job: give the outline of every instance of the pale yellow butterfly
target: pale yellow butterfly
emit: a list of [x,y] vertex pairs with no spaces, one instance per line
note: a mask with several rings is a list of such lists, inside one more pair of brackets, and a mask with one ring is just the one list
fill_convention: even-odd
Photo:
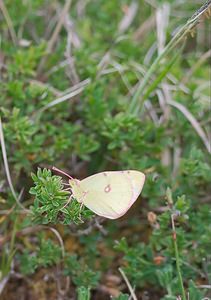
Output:
[[134,170],[118,171],[107,171],[95,174],[86,178],[82,180],[75,179],[70,176],[64,172],[54,167],[53,169],[60,172],[64,174],[70,178],[69,182],[72,193],[72,197],[98,215],[111,219],[116,219],[124,215],[129,209],[137,199],[141,192],[145,181],[145,176],[142,172]]

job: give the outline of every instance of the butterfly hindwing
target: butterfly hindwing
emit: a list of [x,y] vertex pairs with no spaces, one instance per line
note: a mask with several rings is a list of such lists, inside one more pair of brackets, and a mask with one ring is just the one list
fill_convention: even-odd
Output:
[[88,177],[81,181],[80,182],[80,188],[83,192],[83,199],[80,200],[84,205],[97,214],[111,219],[115,219],[118,218],[127,212],[127,211],[135,201],[139,195],[142,189],[144,182],[145,177],[143,173],[136,171],[109,171],[96,174]]

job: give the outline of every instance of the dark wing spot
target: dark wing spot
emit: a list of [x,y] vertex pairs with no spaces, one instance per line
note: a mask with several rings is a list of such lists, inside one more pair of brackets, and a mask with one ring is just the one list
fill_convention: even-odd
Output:
[[105,188],[104,191],[105,193],[109,193],[111,191],[111,187],[109,183]]
[[103,174],[106,178],[107,174],[105,171]]

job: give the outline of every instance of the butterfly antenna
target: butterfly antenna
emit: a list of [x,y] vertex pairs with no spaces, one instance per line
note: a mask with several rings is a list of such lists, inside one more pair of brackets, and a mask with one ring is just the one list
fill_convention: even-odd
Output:
[[63,171],[59,169],[54,166],[53,165],[52,170],[57,171],[57,172],[66,176],[72,180],[74,179],[74,178],[70,176],[70,175]]

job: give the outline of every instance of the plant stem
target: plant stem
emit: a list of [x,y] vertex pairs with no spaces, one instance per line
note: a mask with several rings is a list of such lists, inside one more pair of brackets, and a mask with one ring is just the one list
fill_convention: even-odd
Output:
[[181,272],[180,265],[179,250],[178,252],[177,237],[174,222],[174,214],[172,214],[171,217],[172,226],[173,232],[173,236],[172,234],[174,247],[176,263],[177,272],[179,280],[181,291],[182,296],[182,300],[187,300],[183,283],[182,273]]

